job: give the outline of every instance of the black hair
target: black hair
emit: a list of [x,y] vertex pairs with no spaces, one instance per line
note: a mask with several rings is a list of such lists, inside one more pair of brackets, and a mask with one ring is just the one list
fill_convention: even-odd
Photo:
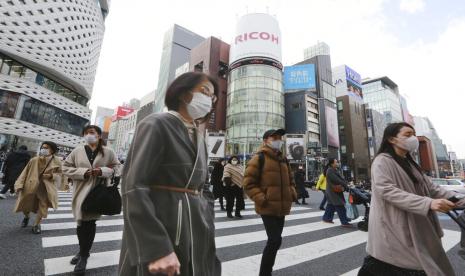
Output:
[[20,150],[27,151],[28,150],[27,146],[23,145],[21,145],[21,147],[20,145],[18,149]]
[[[181,103],[181,96],[188,92],[192,91],[192,90],[203,81],[207,81],[211,82],[214,88],[214,94],[218,97],[219,90],[217,82],[214,78],[206,74],[199,72],[188,72],[181,75],[174,80],[169,86],[166,92],[165,100],[165,104],[169,110],[178,111],[180,107]],[[216,101],[211,108],[214,109]]]
[[323,172],[323,174],[326,178],[327,171],[335,161],[336,161],[338,160],[334,158],[330,158],[329,157],[328,162],[325,166]]
[[49,146],[53,152],[52,155],[56,154],[59,150],[57,144],[53,142],[49,141],[46,141],[42,142],[41,147],[41,149],[44,144]]
[[412,171],[411,164],[421,173],[421,169],[417,163],[416,163],[409,152],[407,154],[405,159],[396,154],[395,150],[393,146],[389,141],[389,139],[396,137],[404,126],[414,130],[413,126],[409,124],[404,122],[398,123],[391,123],[385,128],[383,137],[381,145],[377,155],[384,153],[389,154],[396,162],[407,174],[412,181],[416,184],[418,183],[418,179],[414,175]]
[[239,163],[239,160],[238,156],[234,155],[233,155],[228,159],[228,163],[231,164],[233,159],[234,159],[238,160]]
[[101,139],[102,133],[102,132],[101,128],[95,125],[89,125],[85,126],[82,132],[83,137],[84,136],[88,130],[93,129],[97,132],[100,137],[98,141],[97,150],[103,156],[104,156],[104,152],[103,147],[104,142],[102,138]]

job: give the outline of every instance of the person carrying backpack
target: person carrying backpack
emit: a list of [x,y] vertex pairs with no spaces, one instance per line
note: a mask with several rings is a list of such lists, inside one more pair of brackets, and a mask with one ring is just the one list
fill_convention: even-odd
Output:
[[243,187],[246,193],[255,203],[255,209],[257,214],[261,215],[268,238],[267,243],[262,256],[259,276],[271,275],[276,256],[282,241],[282,233],[284,226],[285,216],[289,214],[293,202],[297,199],[297,195],[293,176],[289,165],[281,150],[283,145],[282,138],[286,131],[282,129],[275,130],[273,129],[265,132],[263,136],[263,146],[259,149],[257,153],[250,161],[245,173]]

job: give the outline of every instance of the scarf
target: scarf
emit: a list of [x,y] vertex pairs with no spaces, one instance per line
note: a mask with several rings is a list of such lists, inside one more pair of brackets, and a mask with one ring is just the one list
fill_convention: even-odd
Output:
[[236,186],[242,187],[243,175],[243,168],[241,165],[237,165],[227,164],[224,168],[223,177],[223,181],[225,177],[230,177],[233,185],[238,185]]

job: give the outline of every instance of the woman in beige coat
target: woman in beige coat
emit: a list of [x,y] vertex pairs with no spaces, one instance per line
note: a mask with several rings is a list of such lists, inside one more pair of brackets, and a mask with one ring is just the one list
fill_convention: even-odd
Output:
[[[419,166],[413,159],[410,153],[417,150],[419,143],[412,126],[405,123],[395,123],[388,126],[385,130],[383,140],[379,152],[372,165],[372,193],[367,250],[368,255],[358,275],[363,276],[375,275],[379,276],[414,275],[428,275],[432,276],[441,275],[448,276],[455,275],[452,267],[442,246],[441,239],[443,235],[436,212],[446,212],[457,206],[448,199],[454,196],[455,192],[447,191],[439,186],[433,184],[430,179],[423,174]],[[462,201],[457,205],[463,205]]]
[[72,209],[74,217],[77,222],[77,234],[79,242],[80,252],[69,262],[75,266],[74,272],[81,274],[85,272],[88,258],[90,255],[90,251],[95,237],[96,229],[96,220],[100,219],[100,214],[83,213],[81,210],[82,204],[89,193],[96,185],[105,185],[109,183],[113,175],[119,172],[119,162],[114,152],[110,149],[104,146],[101,137],[102,131],[98,126],[90,125],[84,128],[83,133],[86,142],[86,146],[80,146],[74,149],[66,159],[63,165],[63,173],[73,181],[73,190]]
[[52,208],[56,209],[58,204],[56,183],[61,182],[61,161],[54,155],[58,150],[57,144],[47,141],[42,143],[39,155],[31,159],[15,183],[15,191],[19,194],[14,211],[17,212],[23,212],[25,216],[22,223],[22,228],[27,227],[29,220],[29,214],[32,212],[37,214],[32,230],[33,234],[41,234],[40,224],[42,219],[47,217],[48,213],[48,208]]

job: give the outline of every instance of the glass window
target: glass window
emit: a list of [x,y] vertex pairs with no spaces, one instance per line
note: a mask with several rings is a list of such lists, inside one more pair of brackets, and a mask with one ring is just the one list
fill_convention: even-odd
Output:
[[37,74],[35,71],[28,68],[25,68],[23,72],[23,76],[22,77],[27,80],[31,82],[36,82]]
[[20,78],[23,73],[24,68],[25,69],[20,63],[14,62],[13,62],[11,66],[10,75],[13,77]]
[[1,73],[4,74],[8,75],[10,71],[10,69],[13,63],[13,60],[9,58],[5,57],[4,57],[1,70]]
[[0,117],[14,118],[14,117],[19,99],[20,94],[12,92],[1,90],[0,91]]

